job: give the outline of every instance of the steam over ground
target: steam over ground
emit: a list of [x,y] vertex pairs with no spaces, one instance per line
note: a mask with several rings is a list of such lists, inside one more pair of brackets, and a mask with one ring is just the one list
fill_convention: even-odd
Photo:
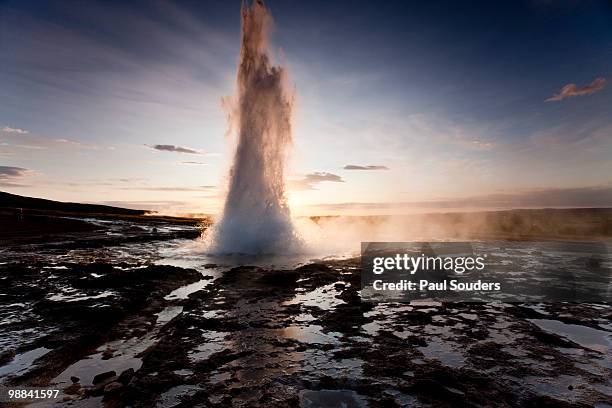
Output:
[[271,65],[268,49],[268,34],[273,19],[261,0],[250,5],[242,3],[242,44],[237,79],[237,93],[234,101],[230,101],[230,132],[236,132],[238,137],[233,166],[231,170],[229,187],[222,218],[215,228],[210,250],[214,253],[268,254],[294,252],[299,246],[299,241],[296,237],[285,197],[284,170],[288,147],[291,143],[291,125],[292,97],[284,85],[286,74],[282,67]]
[[612,209],[585,209],[531,209],[481,212],[422,214],[386,216],[340,216],[300,218],[295,220],[296,227],[304,241],[308,252],[319,256],[358,253],[360,249],[360,242],[377,241],[397,242],[404,241],[463,241],[501,239],[521,240],[525,239],[562,240],[597,240],[612,235]]

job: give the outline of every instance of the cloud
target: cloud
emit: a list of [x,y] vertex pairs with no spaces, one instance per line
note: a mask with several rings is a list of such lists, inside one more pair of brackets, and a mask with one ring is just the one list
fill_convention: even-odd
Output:
[[380,165],[364,165],[366,166],[358,165],[347,165],[342,169],[347,170],[388,170],[390,169],[386,166]]
[[152,191],[189,192],[193,192],[214,191],[216,188],[216,186],[198,186],[194,187],[172,186],[133,186],[129,187],[122,187],[119,189],[126,190],[133,190]]
[[452,148],[453,152],[484,152],[492,150],[503,140],[504,132],[499,123],[491,121],[484,121],[478,122],[465,118],[452,120],[438,115],[417,113],[406,116],[387,115],[380,113],[359,126],[348,125],[341,131],[356,135],[358,141],[368,146],[372,153],[388,156],[390,151],[405,160],[407,152],[415,157],[421,157],[425,154],[430,155],[434,151],[448,151]]
[[0,166],[0,186],[9,187],[23,187],[23,185],[18,183],[14,183],[14,179],[15,180],[22,178],[28,175],[30,171],[27,169],[19,167],[5,166]]
[[4,166],[0,166],[0,178],[4,178],[19,177],[23,176],[29,171],[26,169],[18,167]]
[[556,94],[546,100],[546,102],[561,101],[567,98],[577,96],[583,96],[592,94],[599,91],[603,90],[607,82],[605,78],[601,77],[598,77],[588,85],[581,87],[577,87],[577,85],[573,83],[570,83],[562,87],[560,91]]
[[29,133],[28,131],[20,128],[15,128],[7,126],[5,126],[0,130],[5,133],[25,134]]
[[60,145],[64,145],[73,147],[82,148],[86,148],[93,149],[97,150],[99,148],[97,145],[76,140],[61,138],[57,139],[52,139],[52,142],[56,143]]
[[52,138],[44,136],[30,134],[27,130],[10,128],[12,131],[7,131],[7,127],[0,128],[0,132],[6,141],[3,145],[14,154],[19,154],[21,149],[34,150],[98,150],[101,146],[87,142],[73,139],[61,138]]
[[290,180],[289,185],[290,189],[295,191],[304,190],[316,190],[316,185],[322,182],[344,182],[341,176],[332,173],[324,172],[315,172],[306,175],[303,179],[295,180]]
[[162,151],[181,153],[192,154],[203,154],[203,152],[190,148],[172,145],[158,144],[154,145],[144,145],[151,148],[155,150]]
[[325,181],[336,182],[344,182],[344,180],[339,176],[331,173],[323,172],[314,172],[316,173],[312,173],[305,176],[305,180],[306,180],[312,183],[317,183]]
[[195,161],[181,161],[180,164],[189,165],[207,165],[207,163]]

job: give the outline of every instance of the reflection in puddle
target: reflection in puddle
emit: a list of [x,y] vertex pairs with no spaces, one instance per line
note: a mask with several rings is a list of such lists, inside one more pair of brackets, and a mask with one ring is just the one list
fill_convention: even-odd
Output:
[[163,325],[167,323],[182,313],[183,309],[183,306],[169,306],[160,312],[156,314],[158,316],[156,323],[158,325]]
[[181,300],[188,299],[189,295],[203,289],[212,283],[212,280],[202,279],[202,280],[195,282],[185,286],[183,286],[173,291],[164,298],[166,300]]
[[431,359],[440,361],[444,365],[451,367],[458,367],[465,364],[465,359],[462,354],[453,348],[450,342],[446,342],[438,338],[429,339],[427,346],[418,348],[422,352],[426,359]]
[[181,403],[184,398],[194,394],[199,390],[199,387],[192,385],[180,385],[170,389],[162,394],[159,398],[155,406],[161,408],[166,408],[173,407]]
[[209,358],[210,356],[227,348],[230,347],[229,343],[224,340],[228,333],[224,332],[211,332],[206,333],[204,339],[206,343],[201,344],[192,351],[188,353],[188,356],[191,361],[195,363],[196,362],[205,360]]
[[568,324],[555,320],[541,319],[529,319],[529,321],[535,324],[543,330],[547,331],[566,338],[584,347],[603,353],[609,353],[612,349],[612,333],[607,332],[580,325]]
[[9,363],[5,365],[0,367],[0,378],[19,375],[25,372],[33,365],[34,361],[46,354],[51,350],[44,347],[40,347],[17,355]]
[[328,310],[346,302],[336,297],[335,295],[342,293],[336,289],[335,285],[339,284],[346,285],[346,282],[338,282],[323,286],[309,292],[296,294],[294,298],[283,303],[283,305],[294,305],[296,304],[311,307],[318,307],[324,310]]
[[67,290],[62,293],[51,295],[53,296],[48,297],[48,300],[60,302],[77,302],[86,300],[106,298],[115,295],[115,293],[111,291],[105,291],[96,295],[86,295],[79,292],[75,290]]
[[327,333],[322,333],[322,327],[317,325],[309,325],[305,326],[290,326],[282,329],[281,337],[290,338],[306,343],[329,344],[336,344],[340,341],[338,339],[342,334],[333,332]]
[[[153,339],[148,336],[144,338],[133,338],[126,340],[119,340],[108,343],[98,348],[96,353],[71,365],[52,381],[52,383],[59,384],[71,384],[70,377],[74,376],[79,378],[82,385],[89,385],[93,383],[93,378],[98,374],[110,371],[115,371],[117,375],[130,368],[136,371],[142,366],[142,358],[135,357],[154,343]],[[113,350],[113,356],[105,360],[104,353],[107,350]]]

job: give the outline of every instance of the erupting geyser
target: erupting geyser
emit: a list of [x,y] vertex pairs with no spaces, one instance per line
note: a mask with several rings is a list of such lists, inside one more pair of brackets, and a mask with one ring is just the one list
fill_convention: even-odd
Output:
[[222,218],[215,228],[212,246],[212,253],[277,254],[296,250],[299,241],[295,234],[285,196],[284,168],[291,139],[292,94],[285,87],[286,72],[282,67],[271,65],[268,49],[268,35],[272,20],[270,13],[261,0],[257,0],[250,6],[244,2],[241,9],[242,19],[242,38],[240,58],[237,76],[237,93],[230,109],[230,130],[236,130],[238,139],[234,160],[230,175],[229,188]]

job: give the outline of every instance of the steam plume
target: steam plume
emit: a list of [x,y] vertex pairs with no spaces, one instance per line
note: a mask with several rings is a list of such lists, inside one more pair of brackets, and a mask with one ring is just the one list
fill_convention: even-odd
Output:
[[223,253],[264,254],[281,253],[296,250],[298,241],[294,231],[285,197],[284,171],[288,148],[291,143],[291,129],[292,95],[285,88],[286,71],[281,66],[272,66],[268,52],[268,36],[272,21],[270,13],[261,0],[257,0],[250,6],[244,1],[241,8],[242,20],[242,43],[237,78],[237,93],[230,109],[230,129],[237,132],[238,140],[222,219],[216,226],[211,252]]

